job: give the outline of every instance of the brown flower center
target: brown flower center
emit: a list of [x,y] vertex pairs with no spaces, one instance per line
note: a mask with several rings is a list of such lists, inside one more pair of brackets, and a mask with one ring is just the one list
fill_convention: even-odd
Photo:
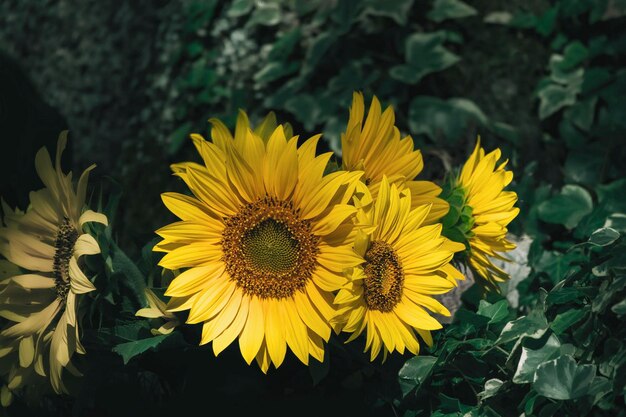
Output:
[[404,274],[401,262],[393,248],[385,242],[379,241],[374,241],[365,255],[366,262],[364,270],[366,278],[364,280],[364,296],[367,307],[371,310],[377,310],[385,312],[390,312],[401,299],[404,279]]
[[230,277],[249,295],[256,295],[262,298],[281,298],[290,297],[295,291],[303,290],[316,267],[316,261],[319,250],[319,237],[313,235],[311,222],[301,219],[298,210],[294,210],[292,202],[278,200],[270,197],[265,197],[255,202],[245,205],[237,214],[226,219],[222,239],[223,259]]
[[69,264],[74,252],[74,246],[79,236],[78,232],[67,217],[65,217],[58,230],[55,242],[55,252],[53,260],[53,272],[55,280],[55,284],[58,297],[65,301],[70,287]]

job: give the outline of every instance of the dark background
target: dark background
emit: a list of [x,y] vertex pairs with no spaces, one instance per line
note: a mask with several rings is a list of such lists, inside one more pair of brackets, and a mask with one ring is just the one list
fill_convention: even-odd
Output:
[[[489,150],[500,146],[516,176],[513,188],[519,193],[522,213],[510,230],[531,235],[539,247],[548,247],[565,229],[560,225],[539,226],[535,207],[568,183],[578,184],[591,192],[626,175],[626,75],[624,71],[626,9],[620,1],[475,1],[468,10],[455,2],[403,0],[224,1],[34,1],[3,0],[0,4],[0,193],[11,206],[27,207],[29,191],[41,187],[34,170],[34,153],[45,144],[53,154],[59,131],[70,129],[70,144],[63,164],[77,172],[95,162],[98,166],[92,178],[93,198],[114,188],[122,190],[114,231],[119,246],[133,259],[139,259],[142,247],[155,238],[153,231],[173,219],[159,200],[160,192],[185,190],[170,174],[169,163],[198,159],[187,137],[190,132],[208,133],[208,117],[219,117],[232,127],[239,107],[247,110],[254,122],[271,110],[303,137],[324,131],[324,148],[336,150],[354,89],[394,106],[399,129],[412,135],[425,156],[424,178],[440,180],[450,167],[459,165],[473,148],[478,133]],[[360,352],[360,340],[344,348],[341,337],[331,342],[330,364],[304,367],[291,358],[280,369],[265,376],[242,361],[235,344],[216,360],[209,348],[196,348],[197,329],[184,329],[186,348],[148,353],[123,368],[120,357],[96,345],[88,346],[90,359],[79,362],[87,370],[77,399],[51,399],[33,414],[120,415],[169,415],[197,410],[199,415],[394,415],[395,410],[385,402],[398,394],[396,373],[406,358],[396,355],[385,364],[370,364]],[[18,401],[9,415],[28,415],[34,412]]]

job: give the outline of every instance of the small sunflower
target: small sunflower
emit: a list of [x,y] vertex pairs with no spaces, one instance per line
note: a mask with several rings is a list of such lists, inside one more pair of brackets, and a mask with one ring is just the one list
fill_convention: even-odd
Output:
[[454,288],[457,279],[464,279],[463,275],[449,263],[456,252],[463,250],[464,246],[441,236],[442,224],[424,225],[432,206],[424,205],[411,209],[411,192],[407,189],[401,191],[384,176],[381,181],[378,196],[373,202],[366,192],[360,200],[354,199],[359,209],[356,222],[365,227],[357,231],[355,250],[366,262],[349,270],[350,282],[336,295],[335,302],[339,307],[335,320],[345,332],[353,333],[347,341],[352,341],[366,330],[366,351],[370,349],[371,361],[383,350],[384,357],[395,350],[403,353],[405,349],[415,354],[419,353],[419,344],[416,333],[428,344],[432,344],[431,331],[443,326],[425,310],[449,316],[450,312],[431,295],[445,293]]
[[19,352],[19,366],[13,369],[8,386],[14,390],[22,385],[24,374],[32,369],[41,376],[48,374],[53,390],[58,393],[66,392],[62,379],[62,372],[64,367],[74,374],[79,374],[70,361],[75,352],[86,353],[80,342],[78,307],[83,294],[96,289],[81,269],[81,256],[100,253],[99,245],[91,235],[83,232],[83,225],[88,222],[108,223],[105,215],[84,209],[88,177],[95,164],[83,172],[75,189],[72,183],[72,175],[63,173],[61,169],[61,156],[66,144],[66,134],[62,132],[57,143],[56,164],[54,168],[48,151],[43,147],[37,154],[35,160],[36,170],[46,188],[30,193],[30,205],[25,213],[10,209],[3,201],[4,221],[0,228],[0,254],[13,264],[20,268],[20,273],[13,273],[3,279],[0,294],[0,315],[12,322],[0,332],[0,351],[6,352],[15,351]]
[[355,207],[348,204],[363,172],[337,172],[323,175],[331,153],[315,157],[318,135],[297,147],[297,137],[287,137],[282,126],[277,126],[266,138],[243,125],[237,128],[235,138],[221,122],[213,120],[212,143],[192,134],[192,139],[205,164],[187,163],[173,165],[172,170],[190,187],[193,197],[175,193],[166,193],[161,196],[166,206],[181,220],[156,231],[163,239],[154,250],[166,252],[159,264],[165,269],[186,269],[172,281],[165,294],[172,297],[168,305],[169,311],[190,310],[187,323],[203,323],[201,344],[211,343],[216,356],[237,338],[243,359],[249,364],[255,358],[264,373],[272,362],[276,368],[284,361],[287,345],[303,363],[308,364],[309,355],[322,362],[324,353],[323,342],[329,339],[331,331],[329,321],[334,315],[332,292],[346,284],[343,268],[356,266],[364,261],[352,250]]
[[355,170],[361,170],[365,172],[363,179],[368,186],[373,198],[377,196],[383,176],[387,177],[389,182],[397,185],[399,189],[411,189],[412,208],[431,203],[432,207],[424,223],[429,224],[434,223],[448,212],[448,202],[438,197],[442,191],[440,187],[429,181],[420,181],[414,180],[423,168],[423,162],[420,150],[414,150],[413,139],[408,135],[402,138],[399,130],[395,125],[395,116],[392,106],[387,107],[383,113],[379,100],[374,95],[366,120],[363,94],[355,92],[345,133],[342,134],[342,153],[343,169],[350,171]]
[[[481,146],[479,138],[472,154],[462,168],[460,175],[452,180],[452,184],[447,195],[458,199],[460,206],[450,211],[456,222],[455,226],[445,228],[451,239],[467,244],[470,266],[491,286],[508,279],[506,272],[492,263],[490,258],[508,260],[500,254],[514,249],[516,245],[506,239],[507,225],[519,214],[519,208],[513,207],[517,200],[517,193],[503,190],[513,180],[513,172],[505,170],[508,160],[497,165],[502,153],[499,148],[487,154]],[[444,225],[448,223],[448,219],[443,218]]]

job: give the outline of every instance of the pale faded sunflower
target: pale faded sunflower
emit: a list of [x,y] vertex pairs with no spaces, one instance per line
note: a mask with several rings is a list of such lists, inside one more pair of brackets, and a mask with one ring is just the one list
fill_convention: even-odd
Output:
[[456,178],[453,184],[453,192],[462,196],[462,204],[459,228],[465,232],[457,234],[464,238],[469,248],[469,263],[477,273],[491,285],[508,279],[507,273],[495,265],[489,258],[494,258],[507,261],[501,254],[514,249],[515,245],[506,239],[507,225],[519,214],[519,208],[513,206],[517,200],[517,193],[503,190],[513,180],[513,172],[505,170],[508,160],[498,164],[501,154],[500,148],[487,154],[481,146],[479,138],[472,154],[462,168],[460,175]]
[[242,356],[249,365],[254,358],[265,373],[272,362],[276,368],[283,362],[288,346],[303,363],[308,364],[309,356],[323,361],[324,345],[332,333],[329,321],[334,315],[332,292],[346,284],[343,268],[356,266],[363,261],[352,249],[354,207],[348,204],[362,173],[341,171],[323,175],[331,153],[315,156],[318,135],[297,147],[297,137],[286,137],[282,126],[276,127],[266,139],[249,129],[238,129],[234,138],[223,124],[213,120],[212,143],[192,134],[192,139],[203,160],[204,164],[188,163],[172,165],[174,171],[188,186],[194,197],[167,192],[161,196],[166,206],[181,220],[156,231],[163,239],[154,249],[167,253],[159,263],[166,269],[186,269],[171,282],[165,294],[172,297],[168,305],[170,311],[190,310],[187,323],[203,323],[201,344],[211,343],[216,356],[237,338]]
[[347,341],[352,341],[366,330],[365,351],[369,350],[372,361],[382,352],[384,357],[393,350],[403,353],[405,349],[417,355],[419,351],[418,334],[428,345],[432,344],[431,330],[441,329],[442,325],[427,311],[449,316],[448,309],[431,296],[445,293],[454,288],[458,279],[464,279],[463,275],[449,263],[456,252],[463,250],[464,246],[441,236],[442,224],[428,225],[424,223],[432,208],[430,204],[411,209],[411,192],[407,189],[400,191],[396,184],[390,184],[383,175],[378,195],[374,201],[365,193],[361,199],[355,199],[355,203],[359,208],[358,223],[367,227],[358,230],[354,249],[366,262],[347,271],[350,282],[336,294],[335,303],[339,306],[338,313],[334,320],[344,332],[352,333]]
[[392,106],[387,107],[383,113],[379,100],[374,95],[366,120],[363,95],[355,91],[353,98],[349,119],[346,130],[342,135],[342,161],[344,170],[364,170],[363,178],[374,199],[378,194],[383,175],[400,189],[409,189],[411,193],[411,204],[413,208],[430,203],[432,207],[424,223],[434,223],[448,212],[448,205],[446,201],[438,197],[442,191],[440,187],[430,181],[414,180],[423,169],[423,161],[420,149],[415,151],[413,139],[408,135],[402,138],[399,130],[395,125],[395,116]]
[[61,169],[61,156],[67,141],[65,132],[60,135],[57,145],[56,162],[54,167],[47,149],[43,148],[37,153],[35,160],[36,170],[46,188],[30,193],[30,205],[26,211],[12,210],[3,201],[4,223],[0,229],[0,254],[22,271],[18,274],[11,274],[3,279],[0,295],[0,315],[11,322],[0,333],[0,352],[9,353],[18,350],[19,366],[12,373],[8,386],[12,389],[20,388],[25,373],[31,368],[41,376],[48,376],[53,389],[56,393],[67,392],[61,378],[64,368],[74,374],[79,374],[70,361],[75,352],[86,353],[80,342],[79,323],[79,306],[82,295],[96,289],[81,268],[81,256],[101,253],[96,239],[82,230],[86,222],[108,223],[106,216],[84,208],[89,173],[96,165],[91,166],[82,173],[75,188],[72,182],[72,174],[64,174]]

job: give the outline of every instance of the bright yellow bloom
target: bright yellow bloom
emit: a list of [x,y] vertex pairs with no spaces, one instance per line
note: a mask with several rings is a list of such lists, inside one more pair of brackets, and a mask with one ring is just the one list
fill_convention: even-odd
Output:
[[400,190],[410,189],[412,198],[412,208],[427,204],[433,205],[424,223],[431,224],[444,216],[449,211],[447,202],[437,197],[441,194],[441,188],[430,181],[418,181],[414,180],[423,168],[422,152],[414,149],[413,139],[408,135],[402,138],[399,130],[395,125],[395,116],[392,106],[387,107],[383,113],[380,103],[374,95],[367,117],[364,123],[365,111],[363,94],[354,92],[350,115],[346,130],[342,135],[342,153],[343,169],[350,171],[355,170],[361,170],[365,172],[363,179],[368,186],[373,197],[376,198],[383,176],[386,176],[391,183],[396,185]]
[[411,209],[411,192],[407,189],[400,191],[396,184],[390,184],[383,176],[377,198],[373,202],[366,192],[361,201],[354,199],[359,209],[357,223],[368,226],[358,230],[354,250],[367,261],[349,271],[350,283],[338,292],[334,302],[341,307],[334,321],[340,324],[343,331],[353,333],[348,341],[353,340],[367,329],[365,351],[370,350],[371,361],[383,350],[384,357],[395,350],[403,353],[405,349],[415,354],[420,351],[416,331],[427,344],[433,344],[430,331],[443,327],[425,309],[448,316],[450,312],[431,295],[446,293],[454,287],[457,279],[464,279],[463,275],[449,263],[456,252],[464,250],[464,246],[441,236],[442,224],[424,225],[432,205],[424,205]]
[[469,256],[469,262],[479,275],[490,283],[501,282],[509,278],[506,273],[491,262],[490,257],[507,260],[498,253],[514,250],[515,245],[506,239],[507,225],[519,214],[519,208],[513,207],[517,200],[516,192],[502,190],[513,180],[513,172],[504,170],[508,160],[497,166],[501,153],[499,148],[487,154],[480,145],[480,139],[478,139],[475,149],[465,164],[457,181],[457,186],[464,190],[465,200],[465,205],[471,209],[473,224],[469,234],[468,241],[470,249]]
[[220,121],[213,120],[212,143],[192,134],[192,139],[205,164],[187,163],[173,165],[174,173],[185,181],[195,197],[174,193],[162,194],[165,205],[182,220],[156,231],[163,239],[154,250],[166,252],[159,265],[169,269],[187,268],[168,287],[165,295],[173,297],[168,304],[169,311],[190,310],[187,323],[203,323],[201,344],[211,342],[216,356],[237,338],[243,359],[249,364],[255,358],[265,373],[272,362],[276,368],[284,361],[287,345],[303,363],[308,364],[309,355],[322,362],[324,353],[323,342],[328,340],[331,332],[329,321],[334,314],[332,293],[348,281],[342,274],[343,268],[356,266],[364,261],[352,249],[354,234],[352,220],[357,209],[348,204],[363,172],[339,172],[323,175],[331,153],[315,157],[318,135],[297,147],[297,137],[286,137],[282,126],[276,127],[266,139],[247,128],[237,128],[235,138]]
[[93,169],[93,165],[83,172],[75,189],[72,183],[72,175],[63,173],[61,169],[61,155],[66,145],[66,134],[61,134],[57,143],[56,164],[54,168],[48,152],[44,147],[36,155],[35,163],[37,172],[46,188],[30,193],[30,205],[25,213],[11,210],[3,201],[4,226],[0,227],[0,252],[5,258],[24,271],[10,274],[2,280],[0,296],[0,315],[12,322],[0,332],[0,357],[18,350],[19,362],[10,372],[9,389],[15,389],[22,385],[25,375],[32,370],[42,376],[49,375],[52,387],[57,393],[66,392],[62,379],[62,372],[65,367],[74,374],[79,374],[69,361],[75,352],[86,353],[80,342],[79,326],[79,305],[82,295],[96,289],[81,268],[81,256],[101,253],[99,246],[93,237],[83,231],[83,225],[88,222],[108,223],[105,215],[85,209],[85,199],[89,172]]

